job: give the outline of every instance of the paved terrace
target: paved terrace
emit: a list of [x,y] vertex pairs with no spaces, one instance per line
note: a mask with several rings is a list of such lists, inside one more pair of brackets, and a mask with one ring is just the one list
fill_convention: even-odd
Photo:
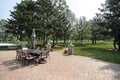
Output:
[[14,51],[0,51],[0,80],[120,80],[120,65],[116,64],[109,63],[94,59],[80,56],[75,56],[73,55],[69,56],[65,56],[61,53],[64,51],[55,51],[51,53],[51,58],[49,59],[47,59],[47,63],[45,64],[31,64],[30,67],[22,65],[22,64],[15,59],[16,52]]

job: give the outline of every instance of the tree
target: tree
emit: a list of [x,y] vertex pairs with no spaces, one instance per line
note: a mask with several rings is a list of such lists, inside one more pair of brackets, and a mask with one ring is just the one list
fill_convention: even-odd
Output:
[[91,35],[92,44],[96,44],[97,39],[98,41],[99,35],[99,27],[96,23],[95,19],[91,21],[91,33],[92,37]]
[[74,19],[72,12],[71,12],[66,4],[65,0],[39,0],[35,1],[31,0],[24,0],[20,2],[22,3],[17,4],[14,8],[14,11],[11,11],[11,16],[12,18],[7,20],[8,25],[7,23],[6,27],[7,27],[9,31],[7,32],[10,32],[15,35],[20,37],[21,41],[23,38],[23,36],[28,38],[28,44],[30,44],[31,36],[33,28],[34,29],[37,36],[37,40],[38,39],[42,38],[40,39],[44,42],[43,43],[49,42],[48,41],[49,36],[53,36],[53,47],[54,45],[55,39],[57,42],[57,38],[61,38],[66,40],[66,37],[71,34],[67,34],[71,32],[70,30],[73,23],[72,24],[73,17]]
[[[35,27],[35,19],[33,15],[34,15],[35,10],[36,6],[35,7],[35,2],[30,0],[31,1],[21,1],[21,3],[16,5],[14,8],[14,11],[11,11],[11,15],[9,15],[13,18],[7,20],[8,24],[5,26],[8,28],[9,32],[10,32],[15,35],[18,36],[20,36],[20,40],[24,39],[23,38],[23,35],[25,38],[25,34],[28,38],[28,44],[30,44],[31,38],[32,29]],[[23,34],[24,32],[24,35]]]
[[106,0],[105,4],[102,4],[102,9],[99,10],[102,12],[102,15],[105,19],[106,26],[105,27],[107,31],[108,29],[108,31],[113,38],[114,36],[114,47],[117,48],[116,45],[117,42],[118,46],[118,50],[120,50],[120,35],[119,37],[120,33],[120,26],[119,28],[120,24],[119,25],[120,21],[120,8],[119,10],[120,6],[120,0]]
[[77,30],[79,38],[78,36],[78,38],[80,43],[82,44],[83,40],[84,40],[86,31],[87,23],[86,18],[83,16],[82,18],[81,16],[77,23]]
[[6,28],[5,27],[6,21],[3,19],[1,19],[0,22],[0,38],[1,42],[5,42],[6,40],[7,35],[6,35],[5,31],[6,33]]

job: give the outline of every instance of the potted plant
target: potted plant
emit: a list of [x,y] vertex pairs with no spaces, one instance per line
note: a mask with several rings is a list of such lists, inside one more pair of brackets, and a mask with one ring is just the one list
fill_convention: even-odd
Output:
[[55,51],[53,50],[55,49],[51,48],[51,52]]
[[68,52],[68,50],[64,50],[64,54],[67,54]]

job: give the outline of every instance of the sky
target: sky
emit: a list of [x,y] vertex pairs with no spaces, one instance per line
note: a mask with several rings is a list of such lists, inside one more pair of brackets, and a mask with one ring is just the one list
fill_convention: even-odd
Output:
[[13,8],[16,4],[16,2],[20,3],[22,1],[20,0],[0,0],[0,19],[5,19],[10,18],[10,10],[13,10]]
[[[94,14],[100,11],[97,9],[101,7],[101,3],[104,3],[106,1],[104,0],[66,0],[67,4],[72,12],[75,14],[76,18],[80,18],[80,16],[85,16],[87,20],[93,19],[92,18],[96,15]],[[20,3],[21,0],[0,0],[0,19],[5,19],[10,18],[10,10],[13,10],[13,7],[17,4],[15,3]]]
[[105,0],[66,0],[67,4],[72,12],[75,13],[76,18],[80,18],[80,16],[85,16],[87,20],[93,19],[93,18],[95,15],[95,13],[99,12],[98,8],[101,8],[101,4],[105,3]]

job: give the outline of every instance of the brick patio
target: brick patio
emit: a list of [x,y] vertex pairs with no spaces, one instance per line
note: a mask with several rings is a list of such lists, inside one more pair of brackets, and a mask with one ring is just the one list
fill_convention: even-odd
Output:
[[86,57],[78,56],[70,55],[72,56],[65,56],[61,53],[64,51],[55,51],[51,53],[50,52],[51,58],[49,59],[48,57],[46,64],[33,64],[33,63],[29,66],[25,66],[23,65],[15,59],[16,52],[14,51],[0,51],[0,80],[120,80],[120,65],[111,63],[105,62],[98,60]]

